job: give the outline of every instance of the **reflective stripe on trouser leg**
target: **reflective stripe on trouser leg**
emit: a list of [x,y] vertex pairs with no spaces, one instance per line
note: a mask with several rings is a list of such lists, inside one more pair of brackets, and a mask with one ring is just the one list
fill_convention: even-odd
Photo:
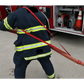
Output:
[[51,79],[55,77],[55,73],[51,74],[53,75],[48,75],[48,79],[49,78]]

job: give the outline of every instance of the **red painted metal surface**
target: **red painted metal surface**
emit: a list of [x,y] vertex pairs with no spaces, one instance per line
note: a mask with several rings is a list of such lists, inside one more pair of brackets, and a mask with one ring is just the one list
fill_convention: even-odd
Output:
[[54,23],[53,20],[54,22],[53,17],[53,6],[34,6],[42,12],[43,12],[43,7],[50,8],[51,8],[51,18],[47,18],[49,19],[50,27],[51,28],[53,29],[54,28],[53,23]]
[[7,16],[4,4],[3,6],[0,6],[0,12],[1,14],[0,13],[1,20],[2,20]]

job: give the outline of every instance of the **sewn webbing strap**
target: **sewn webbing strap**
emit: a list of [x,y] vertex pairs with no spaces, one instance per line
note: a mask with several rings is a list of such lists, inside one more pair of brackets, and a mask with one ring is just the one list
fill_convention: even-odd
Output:
[[42,26],[44,26],[44,27],[50,34],[59,44],[67,53],[68,54],[70,55],[68,51],[62,46],[52,34],[45,26],[34,13],[28,8],[24,6],[22,7],[25,8],[38,20]]
[[47,44],[54,50],[60,54],[74,62],[83,66],[84,66],[84,62],[81,61],[75,58],[63,51],[53,45],[48,43],[41,39],[27,32],[22,29],[20,29],[28,35],[38,40]]
[[34,38],[47,44],[54,50],[60,54],[74,62],[83,66],[84,66],[84,62],[80,61],[81,60],[76,59],[70,55],[68,54],[56,47],[51,44],[48,43],[37,37],[27,32],[22,29],[22,31],[26,33],[28,35],[29,35]]

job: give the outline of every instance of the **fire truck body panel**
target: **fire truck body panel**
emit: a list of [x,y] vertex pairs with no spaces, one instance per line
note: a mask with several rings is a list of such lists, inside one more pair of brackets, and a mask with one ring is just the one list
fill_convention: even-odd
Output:
[[1,21],[7,16],[5,8],[6,7],[2,5],[1,7],[0,5],[0,21]]
[[15,11],[17,8],[17,6],[16,5],[12,5],[11,8],[11,12]]
[[[72,21],[71,25],[69,22],[70,29],[69,27],[58,27],[56,24],[57,19],[56,15],[57,17],[56,13],[57,14],[56,12],[58,11],[55,11],[54,16],[55,19],[56,17],[55,21],[53,22],[55,23],[54,32],[56,30],[57,31],[71,34],[82,36],[84,36],[84,26],[83,28],[84,24],[84,12],[82,10],[82,15],[83,13],[82,18],[82,26],[81,30],[78,31],[74,30],[73,26],[75,25],[78,17],[79,10],[79,6],[78,5],[76,10],[75,6],[68,8],[64,9],[63,8],[62,6],[58,8],[59,7],[55,6],[54,10],[56,10],[56,7],[59,11],[58,12],[60,13],[64,12],[70,15],[70,20]],[[83,6],[82,9],[84,8]],[[74,7],[74,9],[72,8]],[[75,21],[74,22],[74,20],[75,20]]]
[[53,23],[54,23],[53,20],[54,22],[53,17],[53,6],[34,6],[37,8],[42,12],[44,12],[44,14],[48,17],[50,25],[50,28],[53,29],[54,28]]
[[[79,11],[80,3],[82,2],[65,2],[66,5],[67,3],[66,7],[63,8],[63,6],[64,2],[54,2],[48,3],[50,2],[46,3],[47,2],[43,3],[42,2],[40,3],[41,2],[34,4],[39,10],[45,13],[45,11],[43,7],[45,7],[45,9],[49,7],[50,9],[51,7],[51,18],[48,18],[50,23],[50,30],[55,31],[66,33],[80,36],[84,36],[84,3],[82,3],[82,9],[83,15],[82,16],[83,20],[81,21],[83,21],[83,25],[81,30],[78,31],[74,30],[73,25],[77,24],[76,23]],[[67,15],[68,19],[67,20],[68,22],[70,18],[71,21],[72,19],[71,24],[70,22],[68,26],[70,26],[70,28],[64,25],[64,22],[63,22],[66,15]],[[58,23],[57,22],[59,13],[60,15],[62,13],[66,13],[63,15],[61,15],[62,20],[63,21],[59,23],[61,23],[61,26],[57,25]],[[75,20],[74,22],[73,20],[74,18]],[[61,21],[60,19],[59,22],[60,21]]]
[[10,6],[11,8],[11,12],[13,12],[22,6],[19,5],[18,6],[16,5],[12,5]]

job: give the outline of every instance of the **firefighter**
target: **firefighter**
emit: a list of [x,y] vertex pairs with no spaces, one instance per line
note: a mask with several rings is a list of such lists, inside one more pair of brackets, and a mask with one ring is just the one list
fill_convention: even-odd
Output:
[[[29,33],[30,33],[35,36],[49,43],[51,43],[48,34],[47,30],[39,23],[36,19],[27,9],[23,8],[20,8],[15,11],[11,13],[1,22],[0,23],[0,30],[1,30],[5,31],[12,30],[17,27],[17,36],[18,34],[17,40],[13,43],[15,44],[15,48],[16,52],[15,52],[13,60],[15,64],[15,68],[14,73],[15,78],[25,78],[25,75],[26,69],[28,65],[32,60],[36,60],[37,59],[40,63],[46,74],[48,78],[55,78],[55,75],[53,66],[50,60],[51,55],[51,51],[50,46],[49,46],[46,44],[37,40],[34,38],[26,34],[22,31],[20,30],[23,29]],[[27,7],[41,20],[44,25],[48,28],[48,23],[45,17],[38,9],[33,6],[25,6]]]

